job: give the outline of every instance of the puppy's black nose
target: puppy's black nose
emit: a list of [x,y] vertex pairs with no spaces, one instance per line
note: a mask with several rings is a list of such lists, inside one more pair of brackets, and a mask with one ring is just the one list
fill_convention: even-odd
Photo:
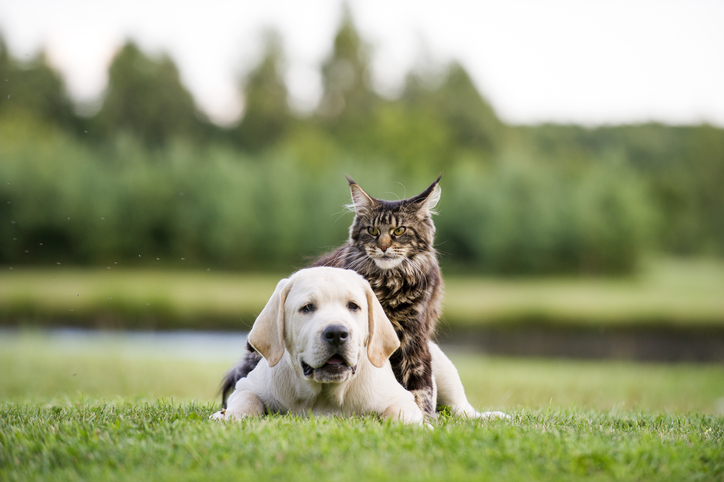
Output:
[[323,330],[322,336],[324,340],[334,346],[339,346],[345,343],[349,337],[349,331],[344,326],[340,325],[330,325]]

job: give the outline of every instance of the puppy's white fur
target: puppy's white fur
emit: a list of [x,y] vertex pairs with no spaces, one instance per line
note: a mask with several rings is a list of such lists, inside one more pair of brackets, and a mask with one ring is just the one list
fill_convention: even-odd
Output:
[[[387,358],[399,347],[399,341],[389,320],[366,280],[354,271],[335,268],[318,267],[302,270],[281,281],[251,330],[247,341],[264,357],[246,378],[240,379],[228,400],[227,409],[211,416],[217,419],[237,419],[272,412],[303,414],[358,415],[377,413],[384,417],[413,424],[423,424],[423,416],[412,395],[397,382]],[[324,329],[334,325],[344,327],[350,335],[342,346],[333,347],[324,338]]]

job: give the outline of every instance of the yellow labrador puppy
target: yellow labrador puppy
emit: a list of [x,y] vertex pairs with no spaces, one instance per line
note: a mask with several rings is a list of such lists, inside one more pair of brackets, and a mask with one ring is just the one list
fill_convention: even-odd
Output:
[[397,382],[387,358],[400,346],[392,325],[366,280],[354,271],[335,268],[319,267],[302,270],[279,282],[271,298],[256,320],[247,340],[263,358],[255,369],[237,383],[235,391],[229,396],[227,408],[211,416],[216,419],[237,419],[272,412],[303,414],[358,415],[377,413],[384,417],[412,424],[423,424],[423,416],[412,395]]

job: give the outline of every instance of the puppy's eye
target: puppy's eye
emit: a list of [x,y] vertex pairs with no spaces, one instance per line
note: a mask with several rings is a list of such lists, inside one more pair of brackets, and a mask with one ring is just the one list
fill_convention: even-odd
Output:
[[368,227],[368,229],[367,230],[370,235],[375,236],[379,235],[379,231],[378,228],[374,227]]
[[300,308],[299,312],[304,314],[308,314],[314,312],[316,308],[315,307],[312,303],[308,303]]
[[406,227],[400,226],[393,231],[393,233],[395,236],[399,236],[405,233],[406,229]]
[[350,301],[347,306],[349,310],[355,312],[360,310],[361,309],[359,305],[354,302]]

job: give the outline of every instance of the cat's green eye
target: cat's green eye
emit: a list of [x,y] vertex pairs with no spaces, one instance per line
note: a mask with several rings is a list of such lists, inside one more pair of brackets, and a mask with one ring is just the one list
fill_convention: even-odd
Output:
[[368,227],[368,233],[373,236],[375,236],[379,235],[379,231],[378,228],[374,227]]
[[401,226],[401,227],[396,228],[393,232],[394,235],[396,236],[400,236],[405,233],[406,229],[406,228]]

